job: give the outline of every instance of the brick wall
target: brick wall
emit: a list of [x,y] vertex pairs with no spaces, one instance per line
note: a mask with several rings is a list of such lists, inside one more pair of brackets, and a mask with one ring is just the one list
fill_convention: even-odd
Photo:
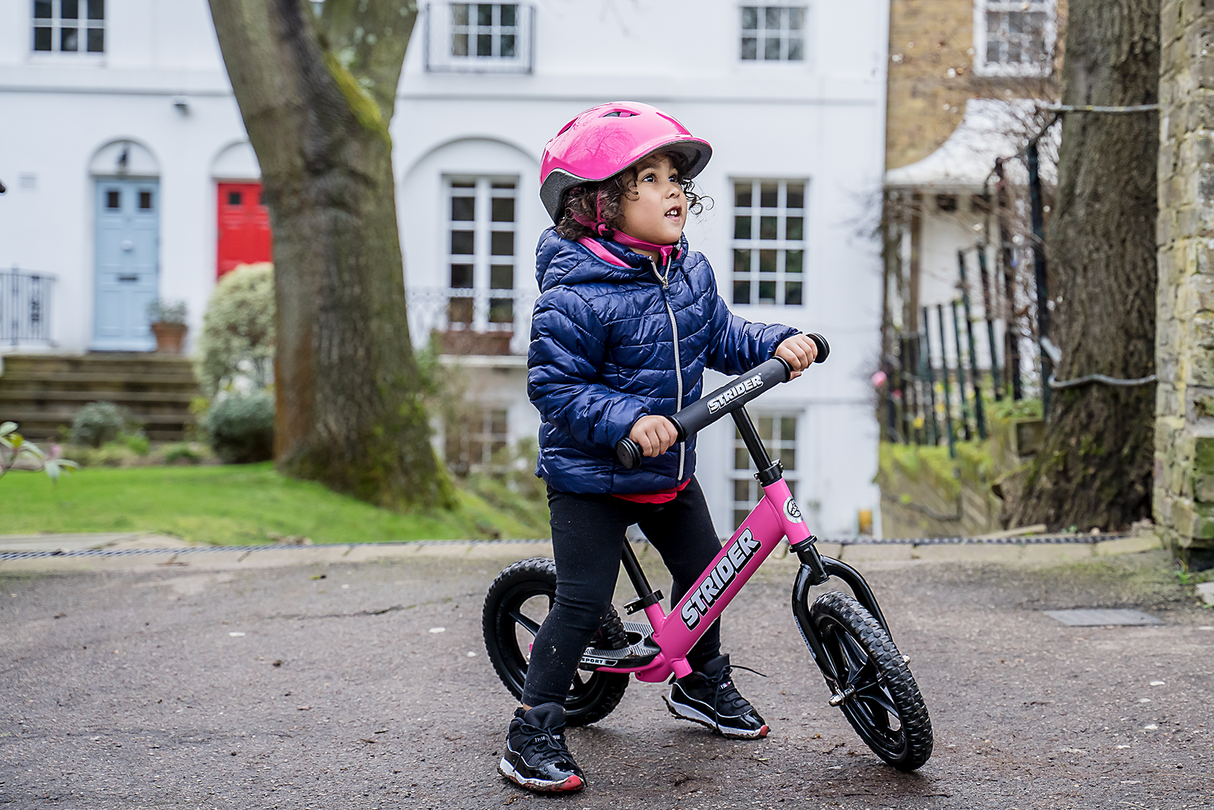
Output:
[[[887,103],[886,169],[893,169],[914,163],[931,154],[945,141],[961,121],[966,101],[971,98],[1038,98],[1055,99],[1058,95],[1056,69],[1052,76],[1039,79],[984,77],[973,74],[974,0],[891,0]],[[1058,36],[1055,64],[1059,66],[1066,8],[1065,0],[1058,2]]]
[[1214,5],[1200,0],[1163,0],[1161,7],[1161,43],[1159,188],[1157,342],[1157,386],[1154,513],[1162,538],[1182,560],[1201,568],[1214,566]]

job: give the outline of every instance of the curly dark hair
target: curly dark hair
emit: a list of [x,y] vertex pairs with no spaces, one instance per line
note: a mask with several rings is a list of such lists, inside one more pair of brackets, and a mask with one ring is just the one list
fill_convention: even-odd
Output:
[[590,222],[600,220],[613,230],[617,229],[623,222],[622,204],[623,198],[638,199],[635,188],[639,170],[660,157],[668,158],[680,176],[679,182],[688,201],[689,213],[698,214],[703,210],[705,201],[711,202],[711,198],[697,193],[691,179],[682,177],[689,163],[682,155],[672,152],[659,152],[647,157],[607,180],[575,187],[567,193],[561,218],[556,225],[556,232],[564,238],[574,241],[584,237],[599,236],[593,229],[578,222],[575,216]]

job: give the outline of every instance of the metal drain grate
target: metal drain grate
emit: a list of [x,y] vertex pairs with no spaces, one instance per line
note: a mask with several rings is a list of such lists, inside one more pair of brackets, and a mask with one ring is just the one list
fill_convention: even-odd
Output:
[[1136,626],[1165,624],[1162,620],[1140,611],[1128,609],[1072,609],[1045,611],[1045,614],[1069,626],[1085,627],[1092,626]]

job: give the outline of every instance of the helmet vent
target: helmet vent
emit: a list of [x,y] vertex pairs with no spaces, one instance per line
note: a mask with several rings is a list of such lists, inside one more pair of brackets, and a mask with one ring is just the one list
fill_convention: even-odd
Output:
[[687,165],[682,174],[688,178],[695,177],[709,160],[712,150],[707,142],[694,136],[677,121],[645,103],[616,100],[587,109],[568,122],[545,147],[540,166],[540,197],[550,217],[557,222],[564,211],[564,199],[576,186],[601,182],[623,171],[629,166],[658,151],[673,151],[685,156]]

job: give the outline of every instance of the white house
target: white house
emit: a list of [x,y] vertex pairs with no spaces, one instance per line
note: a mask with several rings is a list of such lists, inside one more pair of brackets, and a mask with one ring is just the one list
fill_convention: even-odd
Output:
[[[470,372],[468,392],[481,414],[455,444],[474,466],[494,447],[535,434],[539,417],[526,399],[524,386],[529,310],[536,295],[532,247],[548,220],[538,198],[538,166],[544,142],[579,111],[604,100],[631,99],[658,105],[713,144],[715,157],[696,182],[714,205],[687,228],[690,241],[713,261],[722,293],[734,311],[752,320],[783,322],[828,336],[831,361],[758,401],[752,411],[784,463],[799,500],[821,536],[852,535],[859,511],[875,509],[876,428],[866,381],[876,362],[880,314],[880,246],[865,236],[865,204],[882,187],[887,0],[668,0],[424,3],[410,45],[392,127],[406,281],[414,339],[438,329],[451,358]],[[195,327],[219,274],[269,249],[256,166],[227,80],[206,0],[16,0],[0,5],[0,177],[0,281],[54,276],[32,325],[28,298],[0,300],[12,326],[0,326],[0,351],[148,351],[145,301],[155,297],[186,300]],[[747,469],[736,469],[733,427],[727,420],[703,433],[699,475],[723,534],[754,498],[756,485]]]

